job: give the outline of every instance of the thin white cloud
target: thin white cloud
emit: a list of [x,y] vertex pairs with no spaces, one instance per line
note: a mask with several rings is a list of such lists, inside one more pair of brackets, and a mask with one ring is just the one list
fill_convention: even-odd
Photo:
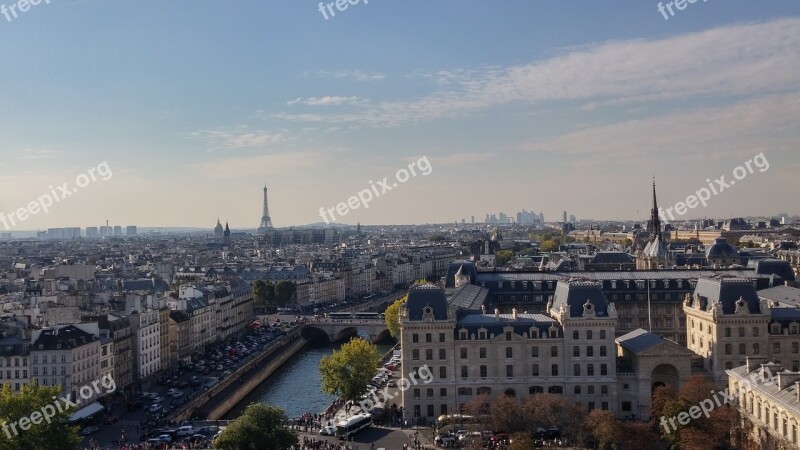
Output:
[[291,151],[283,153],[258,155],[256,156],[228,158],[189,164],[190,168],[199,172],[205,176],[215,178],[234,179],[257,175],[277,175],[284,174],[288,171],[296,171],[315,166],[326,157],[321,152],[310,151]]
[[429,157],[431,164],[435,167],[455,166],[467,164],[472,164],[488,160],[496,155],[492,153],[464,152],[466,153],[456,153],[440,156],[433,156]]
[[316,106],[328,106],[351,105],[356,105],[368,103],[368,100],[355,96],[348,97],[336,96],[325,96],[323,97],[311,97],[307,98],[299,97],[294,100],[287,102],[287,106],[299,105]]
[[283,140],[283,136],[278,133],[271,133],[260,131],[239,130],[235,131],[207,130],[202,130],[191,133],[192,137],[200,139],[208,140],[215,144],[225,148],[233,149],[250,148],[260,148]]
[[25,160],[42,159],[51,159],[55,157],[55,152],[50,150],[34,149],[22,149],[20,158]]
[[657,40],[612,41],[592,46],[568,50],[563,54],[529,64],[499,69],[444,71],[431,75],[446,89],[429,96],[404,100],[375,103],[356,113],[306,114],[277,113],[273,117],[290,121],[334,123],[358,122],[363,125],[380,126],[394,126],[462,115],[479,110],[520,101],[535,103],[554,101],[586,101],[588,109],[624,103],[637,103],[728,96],[758,95],[798,90],[800,83],[800,18],[788,18],[763,23],[734,25]]
[[787,151],[798,145],[797,126],[800,121],[800,93],[744,100],[727,106],[701,108],[649,118],[633,120],[593,127],[555,137],[533,141],[522,146],[527,150],[574,157],[580,163],[644,164],[648,168],[661,161],[694,164],[710,160],[729,159],[734,155],[751,156],[761,151]]
[[315,76],[323,78],[346,78],[361,82],[364,81],[378,81],[383,80],[387,77],[385,74],[378,72],[371,72],[359,69],[354,69],[350,70],[344,70],[330,71],[322,70],[311,73],[312,72],[304,72],[303,75],[307,77],[311,76]]

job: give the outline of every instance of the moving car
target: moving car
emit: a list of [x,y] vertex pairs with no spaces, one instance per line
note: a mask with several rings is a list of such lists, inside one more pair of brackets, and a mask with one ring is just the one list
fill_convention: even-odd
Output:
[[335,435],[336,429],[336,427],[332,426],[326,426],[321,429],[319,434],[322,435],[327,436],[331,436]]

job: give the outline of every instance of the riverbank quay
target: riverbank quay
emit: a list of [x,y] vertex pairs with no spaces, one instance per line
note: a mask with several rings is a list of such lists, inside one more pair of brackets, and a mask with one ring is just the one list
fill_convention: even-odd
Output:
[[[243,398],[285,361],[309,342],[301,336],[302,325],[296,325],[288,330],[282,338],[273,342],[261,353],[225,378],[178,409],[167,417],[168,421],[178,423],[194,418],[200,418],[214,420],[219,419],[228,410],[233,407],[236,403],[229,404],[229,398]],[[252,383],[252,379],[260,379],[259,383]],[[225,412],[219,413],[223,408]]]

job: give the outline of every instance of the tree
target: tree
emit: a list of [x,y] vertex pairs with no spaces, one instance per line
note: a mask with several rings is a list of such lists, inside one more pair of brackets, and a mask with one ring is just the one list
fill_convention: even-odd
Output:
[[586,420],[586,426],[593,436],[598,440],[600,449],[610,448],[614,448],[620,444],[622,440],[622,428],[619,422],[613,414],[609,410],[593,409],[589,414]]
[[493,428],[496,430],[502,430],[509,433],[521,432],[526,430],[527,424],[523,413],[521,404],[509,396],[503,395],[496,398],[491,405],[491,415]]
[[622,440],[621,442],[624,449],[642,449],[654,447],[654,443],[658,442],[659,438],[658,434],[654,432],[651,425],[641,422],[621,422]]
[[390,333],[395,338],[400,338],[400,332],[399,317],[400,307],[407,301],[408,295],[407,293],[406,295],[397,300],[387,307],[384,312],[385,322]]
[[535,448],[535,444],[528,433],[516,433],[511,435],[510,439],[511,443],[510,442],[509,450],[529,450]]
[[622,242],[623,247],[627,248],[631,246],[633,242],[632,241],[631,239],[627,238]]
[[[732,438],[737,438],[735,430],[738,426],[738,416],[735,410],[729,408],[725,405],[715,408],[707,417],[703,414],[696,418],[690,416],[690,410],[699,411],[702,402],[713,404],[714,386],[712,382],[703,376],[697,375],[690,378],[681,388],[676,398],[662,402],[661,414],[667,423],[661,423],[662,417],[654,417],[653,421],[659,421],[663,439],[684,450],[727,449],[737,448],[732,444]],[[691,418],[687,423],[681,424],[678,418],[682,413],[684,418]],[[667,397],[661,393],[660,397]],[[655,393],[660,393],[658,388]]]
[[512,260],[515,256],[513,252],[508,250],[499,250],[495,252],[495,262],[497,266],[502,266],[506,264]]
[[222,450],[287,450],[298,443],[298,438],[295,432],[284,427],[283,422],[285,418],[284,411],[279,408],[258,403],[248,405],[241,416],[229,424],[222,433],[214,442],[214,448]]
[[523,405],[523,410],[529,419],[528,430],[532,434],[539,428],[547,429],[548,427],[555,426],[567,436],[571,436],[578,441],[582,441],[585,434],[584,425],[584,413],[580,406],[560,395],[546,393],[548,394],[537,394],[529,396]]
[[[73,410],[65,408],[62,412],[61,405],[57,408],[53,399],[61,394],[61,386],[50,386],[24,385],[18,394],[13,393],[8,384],[3,384],[0,388],[0,422],[7,426],[0,434],[0,450],[37,449],[71,450],[77,447],[81,440],[77,427],[69,425],[68,421]],[[28,430],[22,430],[20,422],[22,418],[27,422]],[[43,413],[51,418],[47,421],[43,420]],[[12,423],[17,424],[12,429]]]
[[555,240],[550,239],[542,242],[540,247],[541,251],[546,252],[550,252],[557,251],[559,246],[559,243]]
[[296,291],[296,285],[292,281],[282,280],[277,283],[274,288],[276,300],[277,303],[282,306],[289,304],[294,298]]
[[331,395],[336,395],[346,401],[354,401],[359,399],[366,393],[368,384],[372,379],[381,359],[377,346],[368,341],[361,338],[356,338],[345,344],[338,351],[334,351],[331,355],[323,357],[320,363],[320,371],[322,378],[322,391]]
[[272,306],[275,302],[276,298],[274,285],[270,281],[265,282],[261,280],[257,280],[253,285],[252,291],[256,309],[260,311],[266,311],[268,307]]
[[657,425],[664,414],[663,410],[666,404],[677,399],[678,397],[678,392],[672,385],[664,385],[656,388],[653,392],[651,403],[651,421]]

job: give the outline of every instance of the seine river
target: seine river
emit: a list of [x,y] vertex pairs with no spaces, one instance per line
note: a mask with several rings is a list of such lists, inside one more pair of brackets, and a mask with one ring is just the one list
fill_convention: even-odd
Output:
[[[330,344],[320,339],[310,343],[291,358],[279,369],[230,411],[224,418],[229,419],[238,417],[244,408],[252,402],[259,402],[283,408],[288,418],[298,417],[306,412],[321,413],[334,399],[321,391],[321,382],[318,367],[323,356],[331,354],[334,349],[338,349],[343,343]],[[392,346],[391,342],[377,345],[381,354],[388,352]]]

